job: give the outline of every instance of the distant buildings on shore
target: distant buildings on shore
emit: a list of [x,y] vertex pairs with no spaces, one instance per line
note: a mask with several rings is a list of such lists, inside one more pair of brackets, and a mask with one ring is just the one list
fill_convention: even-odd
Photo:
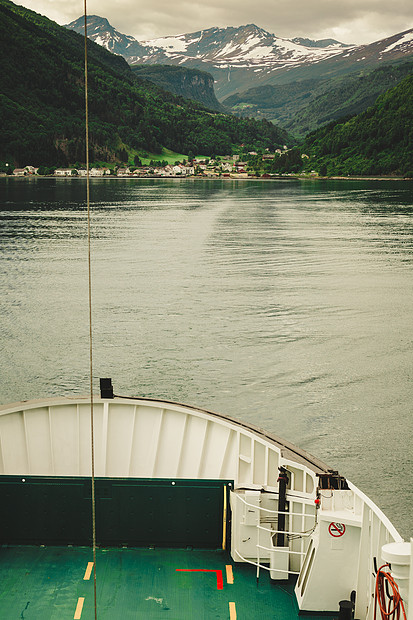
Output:
[[[215,159],[211,158],[199,157],[189,162],[176,162],[172,165],[165,162],[151,161],[151,165],[127,166],[95,166],[89,169],[89,177],[188,177],[192,176],[211,177],[226,177],[239,178],[257,176],[256,166],[252,167],[250,161],[252,157],[264,164],[273,160],[287,150],[285,146],[283,150],[277,149],[274,153],[266,152],[260,156],[255,152],[251,152],[244,156],[246,160],[242,162],[240,155],[222,156]],[[12,172],[13,176],[30,176],[34,175],[62,177],[87,177],[87,171],[85,167],[49,168],[28,165],[23,168],[15,168]]]

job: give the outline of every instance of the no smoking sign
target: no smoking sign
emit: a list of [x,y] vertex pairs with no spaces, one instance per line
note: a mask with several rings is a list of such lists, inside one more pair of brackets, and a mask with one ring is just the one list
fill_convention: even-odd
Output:
[[333,537],[337,538],[343,536],[346,530],[345,524],[341,523],[334,522],[330,523],[328,528],[329,534]]

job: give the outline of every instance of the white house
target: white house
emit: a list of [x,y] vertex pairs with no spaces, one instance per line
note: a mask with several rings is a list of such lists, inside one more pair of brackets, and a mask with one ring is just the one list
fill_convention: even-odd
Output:
[[233,168],[233,166],[232,162],[223,162],[221,166],[223,172],[232,172]]
[[74,175],[76,171],[73,169],[56,169],[54,173],[55,176],[59,176],[64,177],[72,176]]
[[128,168],[119,168],[117,172],[117,176],[121,177],[125,177],[130,175],[130,169]]

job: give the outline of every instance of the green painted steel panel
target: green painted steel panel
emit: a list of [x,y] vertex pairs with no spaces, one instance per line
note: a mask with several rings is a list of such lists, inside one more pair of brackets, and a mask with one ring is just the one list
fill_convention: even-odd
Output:
[[[148,546],[218,548],[222,546],[223,526],[224,488],[228,498],[230,481],[147,479],[124,479],[96,478],[95,483],[97,544],[107,546]],[[0,491],[3,507],[0,513],[0,544],[66,544],[91,545],[91,481],[87,478],[60,478],[1,476],[0,481]]]
[[84,544],[89,545],[91,541],[91,531],[92,527],[90,493],[91,482],[87,479],[31,477],[27,478],[3,476],[0,479],[0,493],[2,508],[0,512],[0,543],[17,544]]
[[[267,571],[263,571],[257,584],[255,567],[247,564],[234,563],[228,554],[222,551],[169,549],[133,549],[110,548],[97,550],[97,615],[100,620],[185,620],[229,620],[229,602],[235,603],[238,620],[298,620],[299,616],[294,594],[294,579],[287,582],[271,582]],[[10,620],[22,618],[26,620],[59,620],[73,618],[79,597],[85,598],[80,620],[94,620],[93,577],[84,581],[86,566],[92,559],[91,549],[78,547],[2,547],[0,551],[0,618]],[[218,590],[215,572],[203,573],[198,570],[222,571],[224,589]],[[235,583],[229,584],[226,579],[226,565],[232,566]],[[328,615],[312,614],[310,620],[328,620]],[[181,572],[176,569],[187,569],[191,572]]]

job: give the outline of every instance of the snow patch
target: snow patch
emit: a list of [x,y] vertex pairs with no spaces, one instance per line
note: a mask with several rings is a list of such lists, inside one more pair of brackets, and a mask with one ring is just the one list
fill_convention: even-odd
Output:
[[224,56],[230,54],[236,50],[237,49],[237,45],[234,45],[233,43],[229,43],[225,45],[219,53],[220,56]]
[[107,39],[106,37],[98,36],[94,39],[95,44],[96,43],[104,47],[107,47]]
[[394,49],[395,48],[410,42],[413,41],[413,31],[407,33],[400,39],[395,42],[384,49],[382,53],[386,53]]
[[184,52],[187,50],[188,44],[183,37],[185,35],[181,35],[178,37],[174,37],[174,36],[155,39],[147,42],[142,42],[143,45],[148,44],[166,50],[170,52]]
[[256,60],[271,57],[273,51],[271,46],[259,46],[247,52],[242,55],[243,60]]

